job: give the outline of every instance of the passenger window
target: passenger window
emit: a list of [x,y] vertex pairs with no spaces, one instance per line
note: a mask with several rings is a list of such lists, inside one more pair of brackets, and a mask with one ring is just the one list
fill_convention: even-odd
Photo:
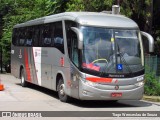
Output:
[[53,31],[52,32],[52,28],[51,24],[46,24],[43,26],[42,33],[42,46],[47,47],[51,47],[52,45],[52,40],[51,36]]
[[42,46],[48,46],[49,47],[50,46],[49,42],[47,42],[49,38],[49,29],[47,25],[45,25],[43,29],[43,33],[42,42]]
[[63,32],[62,22],[58,22],[53,25],[55,25],[54,34],[54,47],[55,47],[61,51],[63,54],[64,52],[64,45]]
[[34,42],[33,41],[33,46],[38,47],[39,45],[40,33],[40,29],[39,24],[38,26],[34,26],[33,29],[33,37],[32,38]]
[[30,27],[28,27],[25,34],[26,34],[26,41],[25,46],[32,46],[33,44],[32,33],[33,35],[33,29]]
[[23,28],[21,28],[17,31],[19,32],[18,37],[18,46],[24,46],[25,44],[25,29]]

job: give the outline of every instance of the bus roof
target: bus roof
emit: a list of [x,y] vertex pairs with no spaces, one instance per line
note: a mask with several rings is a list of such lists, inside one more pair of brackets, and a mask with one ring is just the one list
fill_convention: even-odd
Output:
[[20,27],[36,25],[41,24],[54,22],[62,20],[71,20],[76,22],[80,24],[80,25],[91,26],[101,27],[118,28],[127,28],[131,29],[138,28],[138,25],[132,20],[122,15],[107,14],[105,13],[99,12],[101,13],[95,12],[66,12],[58,14],[57,14],[44,17],[33,20],[27,21],[27,22],[15,25],[14,28],[18,28]]

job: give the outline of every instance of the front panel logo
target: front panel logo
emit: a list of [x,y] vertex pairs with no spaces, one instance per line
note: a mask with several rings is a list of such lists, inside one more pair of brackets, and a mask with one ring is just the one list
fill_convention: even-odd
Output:
[[115,87],[115,90],[118,90],[119,88],[119,86],[117,84]]
[[115,83],[118,83],[118,80],[115,80]]

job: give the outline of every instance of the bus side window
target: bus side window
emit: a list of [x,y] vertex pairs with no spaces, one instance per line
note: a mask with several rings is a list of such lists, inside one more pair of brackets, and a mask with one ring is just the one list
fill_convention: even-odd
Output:
[[25,44],[25,29],[23,28],[21,28],[17,31],[19,32],[18,37],[18,46],[24,46]]
[[77,27],[77,23],[74,23],[76,22],[66,20],[65,23],[66,34],[67,40],[67,45],[69,57],[71,58],[71,42],[72,34],[74,34],[72,30],[71,31],[71,27]]
[[69,56],[72,62],[78,67],[79,67],[79,63],[78,50],[78,39],[76,33],[71,30],[68,30],[67,33],[68,38],[67,36],[67,42],[69,42],[68,45],[69,45],[68,48],[69,52],[68,50],[69,53]]
[[39,26],[34,26],[33,29],[33,34],[32,38],[34,42],[33,41],[33,46],[36,47],[40,46],[39,45],[40,31],[39,27],[40,28]]
[[50,27],[51,29],[50,24],[46,24],[43,26],[42,35],[42,46],[47,47],[51,47],[52,45],[51,35],[51,31]]
[[77,67],[79,67],[79,63],[78,50],[78,42],[77,35],[73,32],[71,40],[71,59]]
[[32,37],[33,31],[31,27],[28,27],[25,34],[26,34],[25,37],[26,35],[26,39],[25,46],[32,46],[33,42]]
[[79,63],[78,50],[78,41],[76,33],[74,33],[71,29],[71,27],[76,27],[77,25],[75,22],[71,21],[65,21],[66,36],[67,38],[67,44],[69,57],[74,64],[78,67],[79,67]]
[[62,22],[57,22],[55,23],[54,36],[54,47],[55,47],[61,51],[63,54],[64,52],[64,44],[63,33]]

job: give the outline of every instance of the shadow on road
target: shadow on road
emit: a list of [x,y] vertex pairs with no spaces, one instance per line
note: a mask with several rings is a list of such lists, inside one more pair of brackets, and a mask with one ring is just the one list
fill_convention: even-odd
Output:
[[90,108],[121,108],[136,107],[145,107],[152,106],[152,103],[144,102],[146,101],[131,100],[120,100],[116,102],[117,101],[78,101],[74,100],[74,101],[70,103],[70,104],[81,107]]
[[[55,98],[58,99],[58,96],[57,92],[54,91],[49,89],[45,88],[32,84],[28,83],[27,89],[28,88],[29,88],[43,93]],[[17,83],[15,84],[21,86],[21,84],[19,83]]]
[[[90,101],[92,100],[86,101],[81,100],[73,99],[67,104],[69,104],[80,107],[87,108],[127,108],[132,107],[130,108],[135,107],[147,107],[152,106],[152,103],[146,101],[134,100],[127,100],[111,101]],[[58,101],[58,97],[57,92],[41,87],[33,84],[29,84],[27,87],[31,89],[33,89],[37,91],[39,91],[52,97],[56,98]],[[20,85],[19,83],[16,85]]]

